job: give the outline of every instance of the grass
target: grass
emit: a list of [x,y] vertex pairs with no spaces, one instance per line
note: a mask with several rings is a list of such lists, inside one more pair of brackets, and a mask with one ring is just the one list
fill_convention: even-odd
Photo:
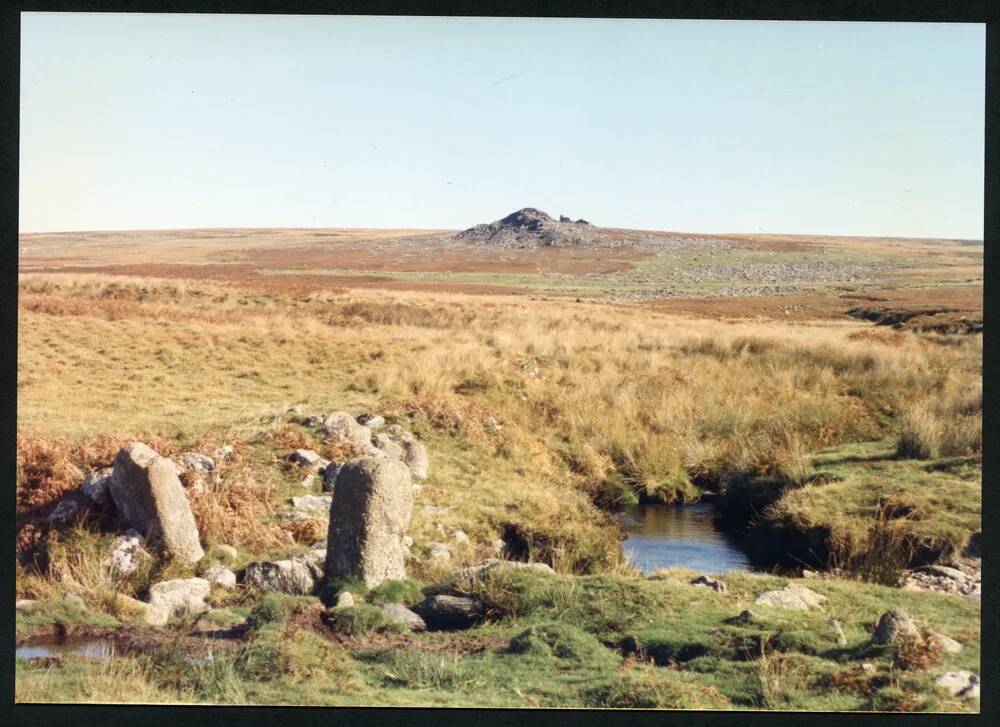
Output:
[[[234,285],[56,274],[22,276],[19,318],[17,523],[19,528],[17,595],[45,600],[44,608],[17,617],[20,635],[56,621],[112,627],[118,594],[140,596],[151,581],[192,574],[176,564],[153,562],[130,579],[108,585],[101,561],[116,531],[108,513],[92,509],[64,533],[48,529],[45,515],[91,469],[108,465],[123,441],[142,439],[166,456],[232,444],[234,455],[218,465],[218,481],[190,500],[211,561],[223,542],[240,551],[228,568],[304,550],[324,535],[322,524],[293,526],[279,517],[288,497],[311,491],[285,456],[299,446],[341,457],[286,409],[376,411],[414,431],[429,448],[431,474],[415,498],[409,578],[368,590],[349,583],[330,584],[325,601],[342,589],[356,593],[356,606],[325,613],[317,598],[285,599],[237,590],[211,594],[229,624],[245,617],[254,628],[247,641],[208,664],[192,665],[174,650],[158,655],[121,654],[101,666],[69,662],[52,670],[17,662],[18,697],[331,704],[971,710],[930,687],[933,669],[978,668],[979,620],[976,604],[956,597],[882,587],[903,564],[960,550],[980,525],[982,335],[952,336],[878,330],[862,322],[706,320],[606,304],[378,291],[284,292]],[[616,527],[604,510],[618,502],[691,500],[717,492],[761,540],[778,544],[771,561],[811,557],[874,581],[808,581],[830,599],[825,612],[769,613],[744,626],[726,623],[782,578],[727,573],[725,595],[690,586],[679,572],[643,580],[622,564]],[[470,586],[485,606],[486,622],[460,634],[407,634],[383,622],[380,603],[415,603],[453,570],[493,555],[496,538],[557,570],[556,576],[515,570],[491,573]],[[874,622],[889,607],[905,607],[919,623],[960,640],[967,648],[920,667],[925,655],[873,652],[865,645]],[[446,566],[418,557],[435,540],[451,544],[453,560]],[[87,611],[67,611],[59,589],[70,586],[85,599]],[[826,621],[831,614],[842,623],[849,645],[840,647]],[[454,542],[460,528],[470,543]]]
[[[513,569],[489,585],[495,602],[502,591],[515,608],[465,632],[373,635],[369,632],[335,635],[321,624],[323,609],[315,598],[267,598],[269,613],[235,649],[217,651],[212,662],[192,662],[168,644],[156,653],[117,655],[106,663],[70,662],[44,670],[21,660],[16,663],[18,701],[41,697],[47,688],[57,698],[244,703],[539,707],[570,706],[701,709],[705,708],[971,710],[975,704],[946,697],[931,685],[934,674],[951,669],[978,668],[978,604],[954,596],[906,591],[850,581],[806,582],[829,599],[822,612],[787,612],[755,607],[758,617],[748,626],[729,626],[726,620],[746,607],[761,591],[782,586],[784,579],[752,574],[726,574],[727,593],[710,593],[679,580],[612,576],[547,575]],[[938,654],[931,660],[889,647],[872,648],[867,642],[879,614],[891,607],[908,610],[921,628],[930,626],[966,645],[960,654]],[[825,621],[832,615],[842,622],[848,645],[839,646]],[[651,653],[670,642],[700,645],[698,650]],[[627,625],[627,635],[609,627],[609,616]],[[115,674],[132,688],[126,693],[109,681]]]

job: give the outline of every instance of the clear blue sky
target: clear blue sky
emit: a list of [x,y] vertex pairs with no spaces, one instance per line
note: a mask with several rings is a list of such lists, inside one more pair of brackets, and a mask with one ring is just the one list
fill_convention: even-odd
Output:
[[693,21],[70,14],[22,14],[20,225],[22,231],[212,227],[466,227],[529,205],[604,225],[653,229],[982,238],[985,32],[983,25]]

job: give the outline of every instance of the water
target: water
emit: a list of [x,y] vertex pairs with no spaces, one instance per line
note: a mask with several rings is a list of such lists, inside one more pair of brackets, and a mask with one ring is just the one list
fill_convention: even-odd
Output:
[[110,657],[114,649],[113,641],[109,639],[97,639],[93,640],[57,643],[29,644],[16,647],[16,656],[25,659],[48,657],[58,657],[75,656],[104,661]]
[[683,567],[704,573],[720,573],[730,571],[752,571],[749,559],[732,538],[716,527],[713,521],[715,509],[709,502],[684,505],[637,505],[624,508],[617,517],[627,527],[629,534],[622,546],[627,560],[644,573],[667,567]]

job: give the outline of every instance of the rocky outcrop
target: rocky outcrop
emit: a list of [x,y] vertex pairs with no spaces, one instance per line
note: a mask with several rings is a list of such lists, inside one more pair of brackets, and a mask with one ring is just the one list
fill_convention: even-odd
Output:
[[121,449],[115,460],[109,491],[117,509],[119,519],[125,526],[145,535],[147,545],[166,552],[173,557],[192,564],[204,556],[199,540],[199,533],[186,495],[173,464],[142,443],[132,442]]
[[510,248],[562,247],[586,244],[596,241],[598,237],[595,230],[585,221],[572,222],[568,217],[562,216],[557,221],[544,212],[535,208],[525,207],[493,223],[480,224],[459,233],[454,238],[465,243],[489,245],[493,247]]
[[327,540],[326,573],[331,578],[354,576],[372,586],[387,580],[405,577],[403,538],[409,525],[413,501],[412,485],[409,468],[396,460],[372,457],[362,457],[347,462],[337,475],[333,495],[335,505],[331,512]]
[[330,414],[325,417],[322,425],[327,439],[342,442],[355,444],[366,450],[372,447],[372,430],[358,422],[353,416],[346,412],[339,411]]

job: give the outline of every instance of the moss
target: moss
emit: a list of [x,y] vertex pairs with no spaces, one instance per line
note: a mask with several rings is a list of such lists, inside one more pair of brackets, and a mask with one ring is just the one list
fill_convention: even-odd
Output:
[[531,626],[517,634],[509,641],[508,650],[512,653],[539,656],[553,656],[558,659],[598,665],[605,663],[618,663],[619,657],[601,644],[593,635],[573,625],[559,622],[549,622]]
[[295,614],[316,603],[316,599],[308,596],[298,596],[283,594],[268,594],[254,606],[247,618],[247,623],[254,628],[261,628],[274,624],[282,624]]

